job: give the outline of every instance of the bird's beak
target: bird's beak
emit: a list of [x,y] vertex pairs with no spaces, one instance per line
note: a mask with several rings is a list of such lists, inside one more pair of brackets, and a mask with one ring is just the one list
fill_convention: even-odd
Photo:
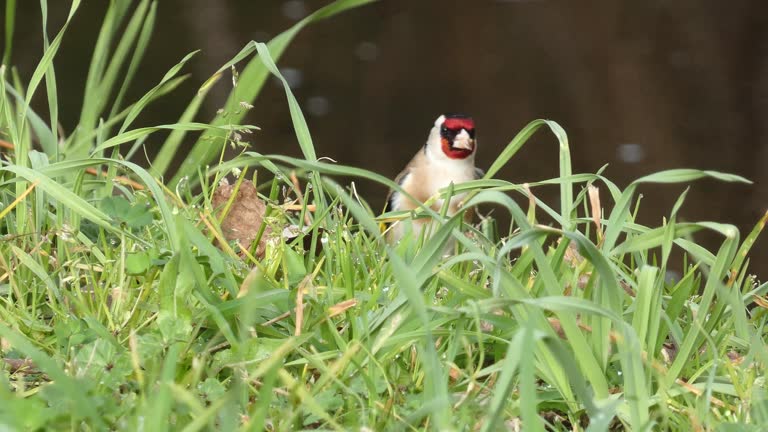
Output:
[[475,140],[470,137],[468,133],[463,129],[454,139],[453,147],[456,148],[463,149],[471,151],[475,149]]
[[456,148],[470,150],[470,151],[474,149],[475,141],[472,139],[460,139],[458,138],[454,140],[454,147]]

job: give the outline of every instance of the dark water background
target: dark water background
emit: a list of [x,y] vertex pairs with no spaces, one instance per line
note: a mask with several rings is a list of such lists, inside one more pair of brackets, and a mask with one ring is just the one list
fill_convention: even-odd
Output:
[[[319,155],[394,177],[424,141],[434,119],[444,111],[469,113],[477,120],[480,149],[478,164],[485,167],[528,121],[542,117],[558,121],[570,135],[574,172],[594,172],[608,162],[605,174],[622,187],[635,178],[659,170],[682,167],[718,170],[740,174],[754,181],[754,185],[725,184],[707,180],[695,183],[679,216],[685,220],[712,220],[736,224],[745,236],[768,206],[768,3],[763,0],[744,1],[514,0],[384,0],[313,25],[301,33],[278,64],[290,79],[306,115]],[[186,68],[193,77],[173,94],[156,103],[138,120],[141,125],[174,122],[201,83],[251,40],[266,41],[328,1],[306,0],[160,0],[156,27],[149,51],[129,98],[135,101],[190,50],[203,49]],[[78,116],[88,65],[107,1],[85,0],[56,60],[63,128],[70,131]],[[251,139],[257,152],[299,155],[282,88],[273,80],[257,100],[246,121],[263,129]],[[552,136],[540,132],[498,176],[515,182],[534,181],[557,176],[557,144]],[[27,80],[42,52],[39,3],[23,0],[18,5],[13,61]],[[685,186],[644,186],[640,223],[659,225]],[[226,78],[213,90],[198,119],[208,121],[223,103],[230,86]],[[51,34],[60,29],[70,4],[66,0],[49,1]],[[753,255],[752,271],[766,276],[764,261],[768,256],[768,240],[760,240]],[[357,182],[358,191],[372,203],[382,202],[386,191],[377,185]],[[556,206],[557,188],[538,190],[537,196]],[[718,237],[701,234],[696,238],[716,249]],[[149,140],[149,153],[162,142],[160,137]]]

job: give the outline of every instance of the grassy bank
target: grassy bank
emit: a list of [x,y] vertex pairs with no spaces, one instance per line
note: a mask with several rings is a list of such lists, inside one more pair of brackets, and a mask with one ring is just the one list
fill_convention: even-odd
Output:
[[[125,100],[155,26],[156,2],[113,1],[96,42],[78,125],[69,129],[58,128],[58,83],[53,63],[69,22],[45,40],[46,49],[33,76],[22,80],[11,66],[14,0],[6,2],[6,48],[0,85],[0,273],[0,424],[12,430],[65,429],[90,430],[517,430],[760,430],[768,421],[765,329],[768,286],[750,276],[748,254],[766,219],[744,236],[733,226],[719,223],[677,221],[685,191],[659,227],[647,227],[634,222],[641,205],[637,188],[660,183],[687,183],[703,178],[745,183],[738,175],[683,169],[648,175],[622,189],[600,174],[572,174],[567,134],[555,122],[536,120],[519,131],[489,169],[483,179],[449,188],[444,194],[469,192],[465,207],[493,208],[510,214],[512,227],[501,227],[488,217],[472,226],[425,207],[419,214],[442,221],[433,236],[391,246],[382,241],[382,221],[412,217],[408,214],[379,215],[380,203],[368,203],[351,187],[332,180],[338,175],[398,187],[377,173],[318,160],[298,102],[284,86],[303,159],[257,153],[245,143],[257,127],[239,124],[271,74],[282,79],[275,63],[303,27],[368,1],[335,1],[266,44],[250,43],[191,95],[177,93],[187,55],[137,101]],[[534,133],[550,133],[559,150],[559,177],[519,185],[494,176]],[[162,97],[188,98],[190,102],[175,124],[136,128],[134,124],[145,107]],[[197,112],[212,85],[229,85],[234,65],[238,82],[215,119],[200,123]],[[127,160],[149,143],[161,147],[150,167],[143,168]],[[713,231],[722,237],[720,248],[710,251],[694,242],[698,231]],[[538,187],[560,189],[560,203],[546,203],[535,198]],[[195,142],[177,173],[168,171],[183,142]],[[39,114],[29,105],[35,95],[44,97],[46,114]],[[261,220],[250,236],[238,236],[249,229],[233,222]],[[223,161],[223,150],[230,145],[243,151],[238,157]],[[443,256],[446,243],[456,241],[454,254]],[[260,194],[243,198],[253,184]],[[682,256],[683,268],[668,268]],[[669,270],[680,271],[678,279],[667,278]]]

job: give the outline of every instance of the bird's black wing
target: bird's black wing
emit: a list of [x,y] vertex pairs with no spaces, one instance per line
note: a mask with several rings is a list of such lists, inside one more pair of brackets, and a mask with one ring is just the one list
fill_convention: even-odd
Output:
[[[389,212],[394,210],[394,199],[398,192],[393,189],[390,189],[387,196],[383,213]],[[398,185],[402,186],[405,180],[410,173],[410,169],[408,167],[398,175],[394,180]]]

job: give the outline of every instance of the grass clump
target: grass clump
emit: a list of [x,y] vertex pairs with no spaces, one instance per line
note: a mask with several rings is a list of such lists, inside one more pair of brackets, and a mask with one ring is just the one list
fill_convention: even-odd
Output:
[[[51,41],[27,86],[7,65],[0,70],[0,132],[7,158],[0,163],[0,411],[0,424],[9,429],[232,430],[516,430],[759,430],[768,420],[765,374],[766,287],[748,273],[748,253],[766,219],[742,240],[736,227],[719,223],[677,221],[685,192],[659,228],[636,224],[638,186],[650,183],[685,183],[704,177],[743,183],[741,176],[682,168],[642,177],[622,190],[600,174],[572,174],[567,134],[554,122],[538,120],[525,127],[498,157],[483,179],[452,187],[444,193],[470,192],[464,207],[493,205],[511,214],[512,226],[503,230],[491,219],[465,227],[460,214],[449,219],[425,206],[418,214],[442,221],[432,236],[391,247],[384,242],[378,223],[404,214],[377,215],[364,200],[332,178],[341,174],[398,188],[377,173],[318,161],[301,109],[286,85],[286,93],[303,159],[246,152],[230,161],[214,163],[222,148],[250,129],[233,107],[253,102],[269,73],[281,77],[275,62],[297,31],[313,21],[366,2],[338,0],[266,44],[251,43],[202,86],[176,124],[139,128],[130,127],[148,104],[176,89],[186,57],[142,98],[124,107],[124,92],[134,76],[154,24],[156,2],[112,2],[96,44],[79,125],[70,133],[58,131],[55,55],[68,23]],[[238,187],[253,179],[266,206],[263,252],[227,238],[212,197],[223,176],[233,173]],[[559,146],[559,177],[520,185],[493,176],[542,127],[553,132]],[[222,113],[210,123],[193,122],[207,89],[231,66],[250,58]],[[124,159],[116,149],[125,143],[125,156],[141,148],[150,133],[171,130],[149,171]],[[165,183],[171,159],[188,132],[203,133],[178,173]],[[702,229],[720,233],[723,242],[715,252],[696,244],[691,235]],[[535,189],[549,184],[560,188],[560,204],[554,208],[534,197]],[[49,120],[35,113],[28,104],[43,83],[47,92]],[[671,258],[684,256],[682,276],[673,282],[666,277]],[[445,245],[455,240],[455,254],[443,256]],[[508,193],[526,198],[524,210]],[[543,215],[555,221],[548,227],[537,222]],[[286,207],[282,189],[295,203]]]

